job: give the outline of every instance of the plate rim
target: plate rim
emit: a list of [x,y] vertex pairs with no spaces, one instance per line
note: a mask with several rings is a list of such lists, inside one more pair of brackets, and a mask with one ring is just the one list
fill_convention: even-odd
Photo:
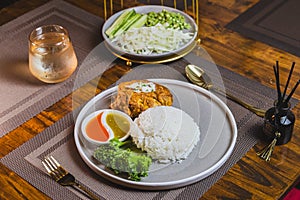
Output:
[[80,127],[79,117],[84,114],[89,107],[89,105],[94,103],[97,99],[112,93],[117,90],[118,85],[103,91],[88,101],[85,105],[80,111],[76,119],[74,129],[74,133],[75,145],[81,157],[88,166],[95,172],[99,175],[110,181],[126,187],[137,189],[148,190],[158,190],[173,189],[181,187],[186,186],[199,181],[211,175],[221,167],[228,159],[232,153],[236,143],[237,137],[237,125],[233,115],[231,111],[225,103],[218,97],[214,94],[200,87],[190,83],[173,79],[146,79],[161,84],[174,84],[187,87],[198,91],[210,97],[215,102],[219,104],[225,112],[232,130],[231,135],[231,142],[227,150],[224,154],[224,156],[215,163],[209,168],[196,175],[182,179],[174,181],[160,182],[138,182],[122,178],[107,171],[101,169],[92,162],[90,160],[85,153],[82,148],[80,150],[79,145],[81,148],[81,143],[78,132],[75,127]]

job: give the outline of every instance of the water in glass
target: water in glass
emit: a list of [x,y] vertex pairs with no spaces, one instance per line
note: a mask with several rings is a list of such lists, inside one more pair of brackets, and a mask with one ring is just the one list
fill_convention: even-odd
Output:
[[70,77],[75,70],[77,66],[77,59],[71,42],[68,33],[65,28],[57,25],[46,25],[48,26],[43,26],[36,29],[30,34],[29,39],[29,68],[31,72],[35,77],[44,82],[49,83],[54,83],[61,82],[65,80]]

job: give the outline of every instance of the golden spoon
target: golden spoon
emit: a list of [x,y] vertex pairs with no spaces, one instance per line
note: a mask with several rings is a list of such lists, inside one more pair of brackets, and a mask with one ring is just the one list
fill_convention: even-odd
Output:
[[[260,109],[250,104],[243,101],[229,93],[218,88],[214,86],[213,85],[209,77],[205,74],[204,70],[199,67],[195,65],[190,64],[186,66],[185,71],[188,78],[191,82],[199,86],[209,90],[212,90],[222,95],[224,95],[235,102],[249,110],[254,113],[258,116],[260,117],[264,117],[266,111],[262,109]],[[204,81],[203,76],[206,76]]]

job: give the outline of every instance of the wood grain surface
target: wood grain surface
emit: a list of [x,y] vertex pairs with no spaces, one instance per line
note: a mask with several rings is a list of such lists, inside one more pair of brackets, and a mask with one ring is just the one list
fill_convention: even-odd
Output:
[[[285,83],[292,61],[296,62],[295,72],[289,85],[294,85],[300,76],[300,58],[260,42],[245,37],[224,27],[228,23],[259,1],[257,0],[200,0],[200,22],[199,29],[202,44],[217,64],[222,66],[269,87],[275,88],[275,84],[272,67],[277,59],[281,65],[281,82]],[[297,118],[292,139],[288,144],[276,147],[270,163],[260,159],[255,153],[266,144],[259,143],[255,146],[222,177],[201,199],[280,199],[294,185],[300,174],[300,105],[297,105],[293,110]],[[130,67],[123,64],[119,64],[106,71],[99,82],[95,79],[40,113],[0,139],[0,158],[4,156],[54,123],[65,115],[84,103],[90,98],[88,90],[97,86],[99,92],[105,89],[129,71]],[[49,198],[4,166],[0,164],[0,199],[49,199]],[[47,2],[47,0],[20,0],[0,10],[0,25],[5,23]],[[67,0],[71,3],[93,14],[103,17],[103,0]],[[80,94],[79,100],[72,108],[72,96]],[[296,90],[294,97],[300,100],[300,90]],[[133,1],[125,5],[134,5]]]

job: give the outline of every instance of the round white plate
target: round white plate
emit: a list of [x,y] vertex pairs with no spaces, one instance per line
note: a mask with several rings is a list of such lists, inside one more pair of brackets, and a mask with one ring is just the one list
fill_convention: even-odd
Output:
[[113,96],[117,94],[117,86],[104,91],[93,98],[85,105],[78,115],[75,125],[74,134],[76,146],[80,155],[86,164],[94,171],[105,178],[118,184],[138,189],[151,190],[159,190],[176,188],[188,185],[196,182],[210,175],[222,166],[231,154],[235,145],[237,134],[237,130],[236,123],[232,114],[228,107],[216,96],[210,92],[204,89],[186,82],[168,79],[149,79],[149,80],[166,86],[172,92],[174,101],[173,106],[181,109],[188,113],[198,124],[200,128],[200,141],[185,161],[184,159],[181,163],[165,164],[158,164],[154,163],[151,165],[149,175],[138,182],[125,179],[114,174],[98,162],[92,157],[93,149],[90,149],[85,140],[83,139],[80,126],[85,117],[96,110],[108,108]]
[[[144,6],[139,6],[126,9],[118,12],[110,17],[104,24],[102,28],[102,35],[109,49],[119,57],[136,61],[140,61],[145,62],[153,60],[157,62],[161,60],[161,61],[168,60],[172,58],[178,58],[183,56],[195,46],[195,41],[197,36],[198,30],[197,24],[195,23],[194,19],[185,13],[177,9],[165,6],[146,5]],[[188,32],[195,33],[194,34],[190,41],[185,44],[178,49],[174,50],[175,51],[166,52],[159,54],[141,55],[142,54],[129,53],[121,49],[112,42],[107,36],[105,32],[120,15],[126,10],[130,10],[134,8],[137,13],[144,13],[142,14],[148,13],[152,11],[155,12],[159,12],[164,9],[172,12],[181,13],[185,17],[185,21],[191,25],[190,29],[184,31]]]

